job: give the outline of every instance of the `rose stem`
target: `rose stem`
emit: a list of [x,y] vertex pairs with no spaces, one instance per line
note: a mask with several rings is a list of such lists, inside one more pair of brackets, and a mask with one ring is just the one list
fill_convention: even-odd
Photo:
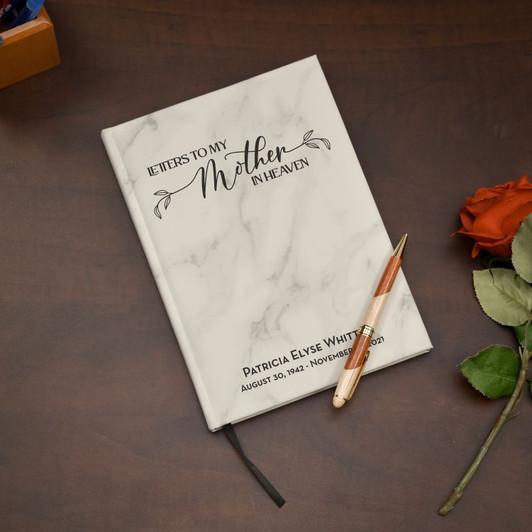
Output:
[[462,478],[448,498],[438,511],[438,515],[445,516],[450,512],[462,496],[464,490],[475,474],[495,438],[504,424],[513,417],[513,412],[519,403],[526,378],[529,360],[532,353],[527,351],[528,341],[528,331],[531,320],[529,320],[525,329],[525,333],[524,348],[521,352],[521,366],[516,384],[513,391],[502,412],[497,419],[491,431],[467,470]]

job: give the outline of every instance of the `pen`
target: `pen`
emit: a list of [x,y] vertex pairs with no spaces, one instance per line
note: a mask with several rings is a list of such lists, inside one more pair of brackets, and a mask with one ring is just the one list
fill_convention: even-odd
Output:
[[340,408],[351,398],[361,376],[362,371],[370,353],[369,348],[375,328],[402,262],[403,255],[408,235],[404,234],[399,242],[388,262],[365,316],[363,323],[357,333],[356,338],[337,385],[333,399],[333,407]]

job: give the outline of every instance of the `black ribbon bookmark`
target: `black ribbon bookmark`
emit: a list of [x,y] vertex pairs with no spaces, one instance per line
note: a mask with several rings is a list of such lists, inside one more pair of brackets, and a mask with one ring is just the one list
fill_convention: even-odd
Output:
[[232,424],[227,424],[222,427],[222,429],[230,443],[237,452],[259,483],[279,508],[285,503],[285,500],[279,493],[271,483],[263,474],[246,456],[234,431]]

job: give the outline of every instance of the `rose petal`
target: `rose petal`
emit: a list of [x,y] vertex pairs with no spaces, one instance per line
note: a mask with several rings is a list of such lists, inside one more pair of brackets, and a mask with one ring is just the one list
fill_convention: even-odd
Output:
[[525,174],[516,180],[492,187],[479,188],[474,195],[466,198],[466,203],[459,211],[462,228],[450,235],[452,236],[458,233],[471,237],[475,242],[471,256],[476,257],[482,248],[493,255],[511,256],[511,243],[517,229],[527,215],[532,212],[532,186],[529,176]]
[[486,251],[495,256],[511,256],[511,243],[513,239],[513,236],[507,236],[507,237],[497,242],[477,242],[475,247],[477,247]]

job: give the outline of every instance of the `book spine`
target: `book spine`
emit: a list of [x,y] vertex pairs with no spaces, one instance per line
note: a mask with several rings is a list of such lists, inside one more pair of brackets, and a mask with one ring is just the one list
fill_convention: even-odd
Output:
[[110,128],[102,131],[101,136],[125,200],[145,254],[152,272],[177,339],[203,411],[208,426],[211,431],[219,430],[222,424],[215,415],[200,373],[195,362],[195,358],[183,326],[163,269],[142,212],[134,192],[134,184],[130,181],[127,170],[124,164]]

